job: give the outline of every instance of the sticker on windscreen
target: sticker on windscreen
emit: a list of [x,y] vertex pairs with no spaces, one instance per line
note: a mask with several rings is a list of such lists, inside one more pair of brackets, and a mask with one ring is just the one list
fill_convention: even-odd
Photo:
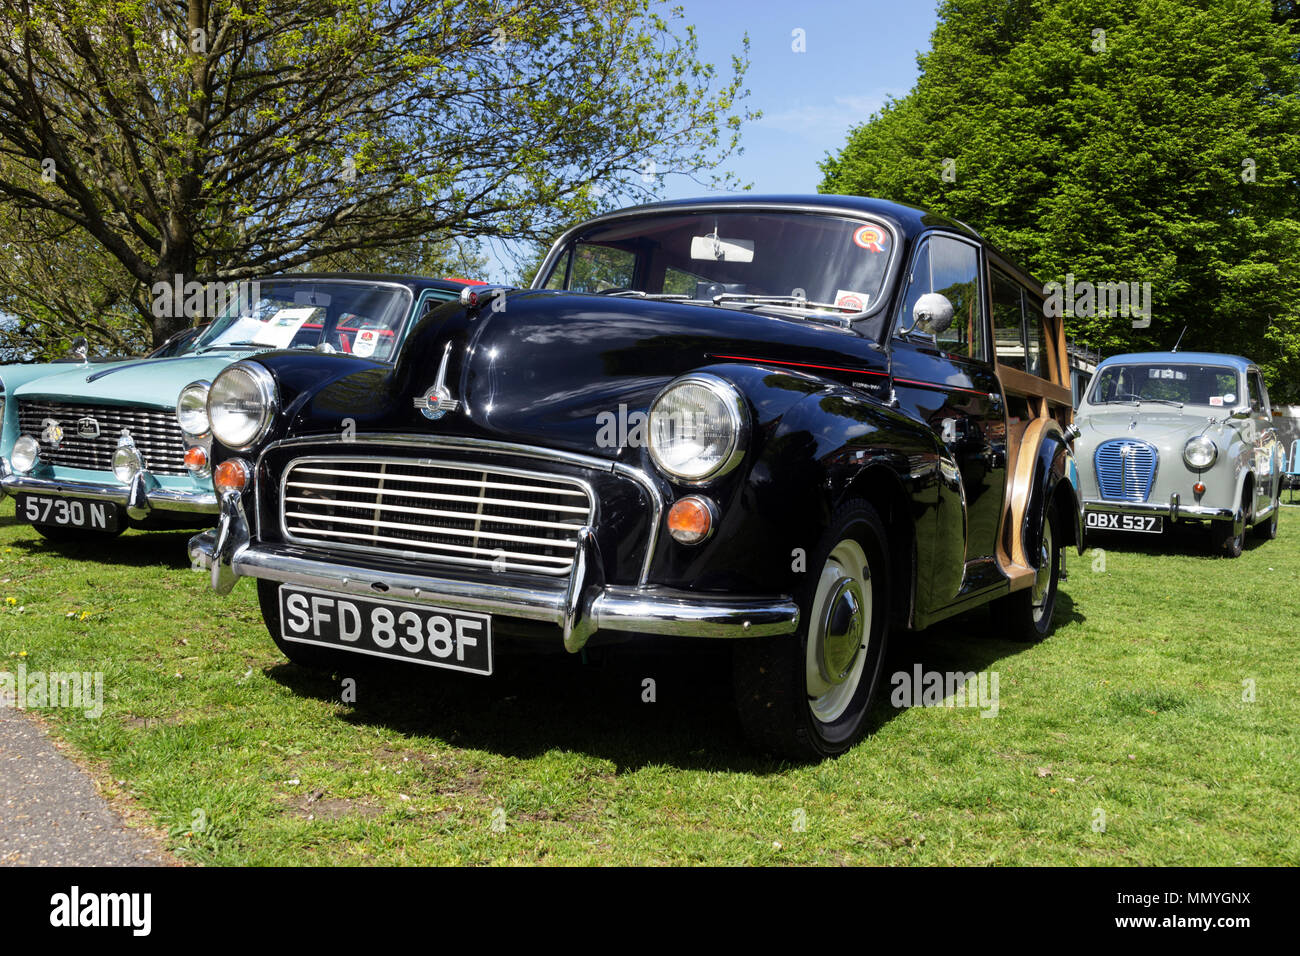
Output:
[[1230,405],[1236,403],[1236,397],[1235,393],[1228,393],[1223,396],[1223,402]]
[[299,331],[318,309],[314,307],[281,309],[273,315],[253,337],[254,343],[280,349],[287,348]]
[[369,357],[373,355],[378,343],[378,332],[374,329],[367,328],[358,331],[352,352],[359,357]]
[[1219,396],[1210,396],[1209,401],[1210,406],[1221,406],[1225,403],[1223,397]]
[[858,312],[865,311],[871,298],[868,293],[857,292],[850,290],[837,290],[834,302],[836,306],[853,309]]
[[887,241],[887,236],[883,229],[873,226],[861,226],[853,234],[853,241],[859,247],[874,253],[884,252]]

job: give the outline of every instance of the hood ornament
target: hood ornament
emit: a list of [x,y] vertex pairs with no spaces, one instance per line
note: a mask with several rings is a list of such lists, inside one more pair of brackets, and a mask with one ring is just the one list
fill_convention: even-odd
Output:
[[444,415],[460,407],[460,402],[454,399],[445,383],[448,364],[452,344],[449,340],[445,348],[435,382],[423,396],[413,399],[413,403],[428,420],[435,421],[441,419]]

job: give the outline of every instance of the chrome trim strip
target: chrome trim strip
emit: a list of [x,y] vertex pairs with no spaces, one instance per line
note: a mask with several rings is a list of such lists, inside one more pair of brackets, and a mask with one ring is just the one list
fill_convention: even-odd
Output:
[[[0,478],[0,485],[5,493],[16,494],[22,493],[45,495],[56,497],[73,497],[112,502],[127,507],[131,504],[131,486],[110,486],[78,480],[52,479],[10,474]],[[158,487],[149,488],[145,481],[144,495],[150,509],[155,510],[192,513],[215,514],[219,512],[219,503],[215,493],[182,491]]]
[[1177,504],[1176,510],[1173,503],[1123,502],[1100,499],[1084,499],[1083,504],[1085,512],[1089,510],[1110,513],[1159,514],[1174,517],[1185,517],[1222,519],[1233,518],[1236,514],[1234,510],[1229,508],[1214,508],[1196,505]]
[[[214,583],[228,580],[227,573],[377,599],[387,596],[396,600],[550,623],[562,628],[573,620],[569,651],[579,651],[591,634],[600,629],[649,634],[730,639],[789,634],[798,628],[800,609],[788,596],[762,597],[702,595],[662,588],[601,587],[590,600],[590,614],[582,615],[582,585],[550,589],[521,587],[478,580],[471,582],[403,573],[381,572],[305,558],[298,549],[242,544],[237,522],[223,542],[221,530],[204,532],[191,538],[189,551],[195,569],[211,571]],[[236,515],[223,513],[223,526]]]

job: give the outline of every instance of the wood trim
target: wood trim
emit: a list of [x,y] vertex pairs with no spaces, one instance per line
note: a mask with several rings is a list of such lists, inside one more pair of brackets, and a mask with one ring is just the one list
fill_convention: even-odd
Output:
[[999,534],[998,560],[1002,570],[1010,578],[1010,591],[1016,591],[1032,585],[1035,573],[1024,552],[1022,533],[1024,518],[1033,489],[1034,468],[1039,448],[1050,419],[1039,417],[1028,422],[1015,445],[1014,460],[1011,460],[1010,441],[1008,451],[1008,505],[1003,514]]
[[1046,399],[1050,402],[1068,407],[1072,406],[1072,394],[1069,388],[1054,383],[1035,375],[998,365],[998,375],[1006,392],[1022,396],[1032,396]]

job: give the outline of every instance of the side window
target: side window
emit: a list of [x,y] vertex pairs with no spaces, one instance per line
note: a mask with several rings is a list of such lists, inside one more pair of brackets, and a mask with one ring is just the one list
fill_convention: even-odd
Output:
[[609,247],[583,244],[577,247],[573,263],[571,279],[569,288],[574,291],[595,293],[607,290],[632,288],[636,264],[636,255],[630,251]]
[[1026,294],[1025,326],[1026,338],[1027,371],[1031,374],[1042,377],[1048,377],[1043,348],[1043,311],[1041,305],[1032,297]]
[[953,305],[953,324],[936,338],[937,344],[946,351],[980,359],[986,359],[981,310],[979,303],[979,265],[977,248],[967,243],[932,235],[918,249],[896,329],[910,329],[913,308],[922,295],[932,292],[944,294]]
[[1267,401],[1267,396],[1258,371],[1251,371],[1247,376],[1251,409],[1255,414],[1268,415],[1269,411]]
[[1026,368],[1023,334],[1022,294],[1019,286],[995,269],[992,276],[993,331],[997,361],[1001,365],[1021,370]]
[[560,290],[564,288],[564,282],[569,261],[572,255],[571,249],[560,257],[546,283],[545,288],[551,290]]

